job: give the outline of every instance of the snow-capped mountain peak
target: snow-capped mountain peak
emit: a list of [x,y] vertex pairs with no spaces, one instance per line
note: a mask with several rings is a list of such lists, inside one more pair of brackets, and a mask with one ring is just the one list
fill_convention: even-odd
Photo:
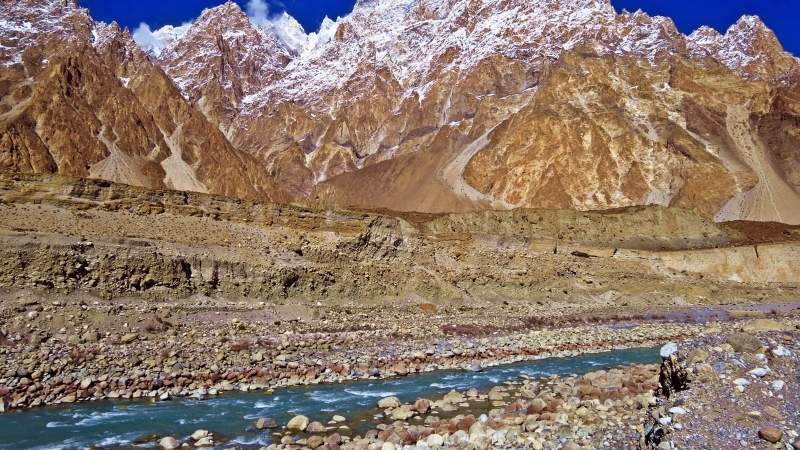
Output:
[[284,12],[272,20],[267,24],[278,37],[285,46],[295,54],[302,52],[307,48],[309,37],[300,23],[288,13]]

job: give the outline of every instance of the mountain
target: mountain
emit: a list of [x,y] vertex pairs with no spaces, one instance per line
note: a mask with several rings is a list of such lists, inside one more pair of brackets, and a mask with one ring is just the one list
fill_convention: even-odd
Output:
[[[236,177],[236,186],[254,183],[251,194],[330,207],[384,208],[407,211],[444,212],[523,207],[592,210],[650,204],[684,207],[721,221],[741,219],[800,223],[800,60],[784,51],[776,37],[758,18],[745,16],[724,34],[704,27],[685,37],[668,18],[616,11],[607,0],[359,0],[349,16],[324,22],[319,32],[308,34],[287,14],[264,21],[251,20],[233,1],[205,11],[193,23],[154,31],[157,45],[145,45],[145,53],[132,48],[121,66],[171,86],[171,95],[208,126],[203,131],[226,143],[212,152],[238,155],[249,175]],[[57,29],[52,19],[8,19],[15,7],[4,6],[2,35],[14,35],[16,52],[6,53],[3,77],[23,65],[16,53],[38,45],[39,35],[23,26]],[[26,100],[5,87],[7,108],[18,109]],[[115,29],[114,25],[94,24],[84,11],[67,6],[86,19],[84,29]],[[118,59],[95,49],[99,65],[118,68]],[[150,80],[142,77],[129,86],[144,93]],[[61,30],[58,35],[80,40],[80,30]],[[63,1],[22,1],[39,5],[64,5]],[[131,47],[128,33],[117,34]],[[37,166],[10,168],[45,171]],[[154,110],[149,101],[140,101],[145,109]],[[50,165],[46,171],[69,172]],[[163,126],[167,137],[176,127]],[[83,143],[84,136],[75,136],[71,142]]]
[[128,32],[113,24],[95,23],[85,10],[68,0],[20,0],[0,6],[0,144],[0,170],[10,172],[56,173],[72,176],[98,178],[144,187],[205,192],[252,199],[285,199],[265,168],[252,156],[232,146],[222,133],[197,108],[182,97],[174,82],[137,46]]

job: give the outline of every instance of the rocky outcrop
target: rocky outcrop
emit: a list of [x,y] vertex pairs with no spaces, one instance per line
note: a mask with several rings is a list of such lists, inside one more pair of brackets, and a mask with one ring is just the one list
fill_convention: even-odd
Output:
[[420,214],[394,215],[316,210],[174,191],[151,191],[105,182],[46,177],[0,176],[0,286],[96,291],[106,296],[135,294],[163,299],[201,294],[272,299],[345,299],[432,302],[469,299],[564,298],[606,303],[615,296],[609,286],[635,299],[644,291],[650,304],[654,296],[702,298],[733,295],[747,297],[768,288],[777,301],[773,286],[782,286],[784,295],[793,295],[800,280],[794,260],[800,237],[791,226],[757,233],[751,229],[716,224],[682,209],[645,208],[603,213],[522,210],[433,216]]

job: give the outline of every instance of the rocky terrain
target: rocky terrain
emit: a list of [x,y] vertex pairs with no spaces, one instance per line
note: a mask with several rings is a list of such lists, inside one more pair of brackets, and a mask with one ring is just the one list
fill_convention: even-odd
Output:
[[[351,439],[338,433],[328,434],[321,430],[302,435],[309,425],[307,417],[294,418],[280,443],[266,448],[334,448],[355,449],[470,448],[590,449],[595,448],[670,448],[693,449],[720,448],[798,448],[798,418],[795,412],[800,399],[792,388],[798,374],[797,328],[791,323],[763,320],[743,325],[750,332],[724,333],[714,330],[700,338],[688,341],[680,356],[689,385],[669,397],[663,395],[665,366],[635,366],[589,373],[581,377],[555,377],[534,381],[526,379],[492,388],[489,392],[470,391],[462,392],[453,391],[437,400],[419,399],[413,404],[403,405],[395,398],[384,398],[376,406],[385,412],[375,429]],[[670,344],[662,348],[662,354],[670,355],[677,346]]]
[[506,362],[555,353],[652,344],[699,334],[708,320],[733,321],[762,316],[790,316],[798,311],[797,227],[743,222],[720,225],[685,210],[650,208],[591,213],[525,210],[444,215],[332,212],[172,191],[153,191],[107,182],[47,176],[4,176],[0,177],[1,314],[4,408],[14,408],[106,398],[169,397],[399,374],[488,362]]
[[[723,35],[705,26],[686,37],[666,18],[615,10],[609,1],[358,0],[352,13],[308,34],[288,15],[256,20],[231,1],[207,10],[190,23],[150,31],[147,42],[116,25],[97,22],[74,0],[19,0],[0,4],[0,413],[103,400],[162,401],[353,380],[377,380],[445,369],[479,371],[492,365],[623,348],[664,346],[662,366],[633,366],[573,376],[529,379],[404,404],[395,398],[383,398],[367,418],[296,417],[283,424],[265,416],[252,425],[273,437],[270,449],[611,448],[797,448],[800,302],[800,64],[757,17],[743,17]],[[190,437],[151,436],[139,444],[164,448],[225,446],[226,430],[199,430]]]
[[800,224],[798,137],[798,59],[783,50],[774,33],[756,17],[744,16],[723,35],[705,26],[688,36],[679,33],[671,19],[615,10],[609,0],[549,1],[403,0],[358,1],[349,16],[325,21],[319,31],[307,34],[290,15],[256,21],[231,1],[205,11],[192,23],[155,30],[138,47],[127,30],[94,20],[72,0],[24,0],[2,5],[0,27],[0,168],[3,172],[46,173],[98,178],[140,186],[214,193],[249,199],[292,201],[321,206],[372,208],[435,213],[509,209],[517,207],[592,210],[648,205],[680,207],[719,221],[750,220]]

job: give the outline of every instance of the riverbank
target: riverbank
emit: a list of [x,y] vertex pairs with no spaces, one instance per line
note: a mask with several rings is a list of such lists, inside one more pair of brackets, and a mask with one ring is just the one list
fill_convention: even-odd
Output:
[[[538,322],[530,322],[524,331],[477,308],[424,306],[402,307],[326,307],[310,305],[305,313],[295,305],[287,314],[298,314],[298,318],[264,321],[260,314],[279,313],[277,305],[212,305],[207,301],[146,308],[134,302],[92,303],[66,295],[56,304],[22,299],[26,311],[17,311],[15,317],[24,317],[29,336],[47,336],[39,342],[16,333],[8,335],[0,353],[6,372],[0,381],[6,410],[52,405],[90,404],[99,400],[140,399],[167,405],[179,397],[219,398],[197,404],[208,404],[212,415],[228,411],[227,399],[234,392],[270,389],[368,379],[377,385],[424,371],[437,378],[448,368],[467,374],[495,365],[552,356],[566,356],[615,348],[654,346],[673,340],[687,346],[724,339],[732,329],[757,330],[765,316],[774,317],[789,333],[800,325],[794,305],[735,305],[652,311],[629,309],[625,316],[611,309],[595,308],[590,320],[580,307],[545,310],[533,302],[499,309],[522,317],[538,315]],[[325,415],[310,414],[304,429],[289,430],[289,418],[251,417],[251,428],[264,418],[262,433],[279,448],[319,447],[364,449],[423,444],[442,442],[442,448],[453,448],[476,440],[497,449],[523,444],[532,448],[618,448],[638,440],[649,420],[648,407],[653,406],[654,366],[634,366],[585,376],[523,381],[492,386],[481,392],[471,391],[405,404],[387,404],[364,417],[353,418],[333,404]],[[221,427],[196,440],[178,436],[189,444],[224,443],[241,431]],[[266,443],[259,438],[247,445],[233,444],[234,448],[258,448]],[[126,436],[127,441],[153,442],[154,436]],[[67,319],[93,325],[70,328],[63,325]],[[346,417],[344,423],[333,420],[335,415]],[[97,420],[92,413],[80,420]],[[165,429],[159,438],[173,434]]]
[[[642,347],[697,334],[708,328],[703,325],[686,325],[674,323],[645,323],[635,326],[626,322],[589,325],[567,324],[559,326],[533,325],[528,329],[485,327],[468,321],[468,315],[437,313],[427,319],[435,324],[423,329],[413,320],[414,311],[397,309],[389,314],[399,322],[382,328],[366,321],[361,312],[324,312],[319,315],[344,313],[329,330],[319,329],[328,319],[318,319],[261,322],[256,318],[246,321],[236,318],[225,320],[201,310],[199,316],[210,315],[210,320],[172,321],[169,309],[142,310],[139,306],[75,303],[63,300],[55,304],[41,304],[18,315],[25,318],[27,335],[11,334],[0,349],[0,361],[6,370],[0,379],[0,396],[5,410],[108,399],[150,398],[161,401],[176,397],[204,398],[232,391],[245,391],[362,379],[381,379],[437,370],[456,369],[476,370],[482,367],[552,356],[566,356],[615,348]],[[88,325],[96,318],[114,321],[117,331],[102,333]],[[50,335],[38,321],[61,327]],[[262,311],[258,307],[247,310],[245,315],[255,315]],[[85,325],[66,327],[69,320]],[[119,324],[128,316],[131,322]]]
[[[270,450],[306,448],[368,450],[463,448],[599,449],[706,449],[710,448],[799,449],[800,395],[797,390],[800,371],[800,326],[797,321],[757,320],[731,327],[723,333],[706,334],[677,345],[662,347],[662,356],[675,354],[676,366],[638,365],[592,372],[582,376],[553,377],[540,380],[525,379],[492,387],[488,392],[453,391],[440,398],[402,404],[392,397],[379,400],[373,429],[351,439],[336,433],[319,436],[296,429],[285,431],[280,443],[265,447]],[[666,388],[670,370],[676,368],[685,375],[686,386],[668,396]]]
[[[5,293],[9,298],[3,311],[4,328],[11,330],[0,347],[0,361],[5,370],[0,379],[0,396],[3,410],[101,400],[149,398],[160,402],[178,397],[205,398],[233,391],[265,390],[282,387],[365,379],[383,379],[416,373],[450,369],[478,370],[482,367],[552,356],[564,356],[619,348],[653,346],[668,341],[680,341],[702,334],[718,334],[724,327],[716,322],[689,324],[682,322],[726,319],[732,322],[746,317],[797,313],[796,305],[773,305],[768,307],[690,308],[683,311],[662,309],[660,314],[629,308],[624,316],[616,310],[556,304],[546,308],[534,302],[511,305],[493,305],[437,307],[433,305],[324,307],[320,305],[292,306],[221,302],[206,298],[155,306],[142,305],[140,301],[101,302],[78,295],[32,297],[29,291]],[[509,317],[523,318],[514,323]]]

